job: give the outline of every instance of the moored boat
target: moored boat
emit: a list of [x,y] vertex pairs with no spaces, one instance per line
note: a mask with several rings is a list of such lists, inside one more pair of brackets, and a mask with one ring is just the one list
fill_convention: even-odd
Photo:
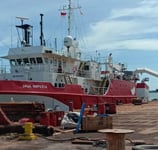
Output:
[[10,48],[7,56],[1,57],[8,60],[10,64],[9,71],[7,67],[1,65],[0,84],[0,96],[1,100],[7,99],[8,101],[12,100],[19,101],[40,101],[45,103],[47,107],[54,107],[58,105],[64,104],[64,107],[68,108],[80,109],[83,102],[86,103],[86,106],[92,107],[95,105],[110,103],[131,103],[133,98],[136,98],[137,83],[138,77],[136,71],[128,71],[125,65],[121,63],[115,64],[113,62],[112,54],[110,53],[108,57],[103,62],[99,62],[94,59],[87,60],[83,60],[81,56],[81,51],[79,48],[79,44],[77,40],[71,36],[70,28],[71,26],[70,21],[73,8],[71,5],[71,0],[69,0],[69,4],[66,10],[68,11],[68,17],[69,21],[68,28],[68,35],[64,39],[64,46],[61,53],[60,53],[53,49],[46,46],[43,34],[43,14],[39,15],[41,16],[40,26],[41,25],[40,46],[34,46],[32,42],[33,40],[33,26],[28,24],[24,24],[25,18],[19,17],[21,21],[21,25],[16,26],[17,30],[22,30],[22,38],[19,37],[20,45],[16,48]]

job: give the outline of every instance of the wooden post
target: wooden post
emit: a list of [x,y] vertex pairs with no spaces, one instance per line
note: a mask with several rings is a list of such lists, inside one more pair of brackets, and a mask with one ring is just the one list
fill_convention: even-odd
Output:
[[106,133],[107,145],[107,150],[125,150],[125,134],[129,133],[133,133],[134,131],[134,130],[118,129],[101,129],[103,130],[99,130],[99,132],[104,133]]

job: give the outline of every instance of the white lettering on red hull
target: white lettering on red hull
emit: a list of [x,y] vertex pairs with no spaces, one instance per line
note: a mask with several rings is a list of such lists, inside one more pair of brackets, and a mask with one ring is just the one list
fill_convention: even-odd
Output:
[[25,84],[21,87],[26,88],[30,89],[28,88],[40,89],[44,89],[48,88],[47,85],[33,85],[29,84]]

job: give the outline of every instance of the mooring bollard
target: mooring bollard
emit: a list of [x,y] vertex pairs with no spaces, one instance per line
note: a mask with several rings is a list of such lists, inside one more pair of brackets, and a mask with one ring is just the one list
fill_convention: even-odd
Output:
[[24,134],[23,134],[19,136],[19,140],[32,140],[37,139],[37,136],[33,134],[32,130],[33,130],[34,127],[32,122],[26,122],[23,127],[24,129]]

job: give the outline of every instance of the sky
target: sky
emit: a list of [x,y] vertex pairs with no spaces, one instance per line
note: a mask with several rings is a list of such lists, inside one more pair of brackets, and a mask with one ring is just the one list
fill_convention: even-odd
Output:
[[[81,6],[81,8],[75,10],[73,21],[74,25],[72,27],[74,31],[73,34],[79,40],[81,49],[86,58],[91,55],[96,56],[100,59],[107,57],[109,53],[112,53],[114,62],[120,62],[125,64],[129,70],[135,70],[138,68],[148,68],[158,72],[158,62],[157,58],[158,54],[158,0],[72,0],[74,7]],[[20,20],[15,17],[24,17],[30,19],[25,21],[33,26],[34,45],[39,45],[40,28],[39,24],[40,18],[40,13],[44,14],[44,36],[47,44],[53,47],[54,39],[57,38],[57,48],[61,50],[64,35],[67,33],[66,26],[67,28],[67,18],[60,15],[60,11],[64,6],[68,4],[68,0],[26,0],[28,1],[20,0],[5,0],[0,6],[0,56],[7,55],[8,49],[17,45],[17,32],[15,25],[20,25]],[[146,73],[140,74],[140,78],[149,77],[149,82],[147,82],[151,90],[158,89],[158,77],[152,76]]]

